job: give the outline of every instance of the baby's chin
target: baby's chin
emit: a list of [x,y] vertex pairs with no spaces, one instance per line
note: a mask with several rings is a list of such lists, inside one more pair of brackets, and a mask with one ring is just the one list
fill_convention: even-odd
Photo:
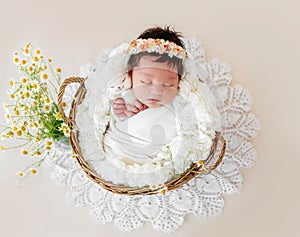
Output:
[[155,108],[160,107],[165,105],[166,104],[160,101],[158,102],[152,102],[146,101],[144,104],[149,108]]

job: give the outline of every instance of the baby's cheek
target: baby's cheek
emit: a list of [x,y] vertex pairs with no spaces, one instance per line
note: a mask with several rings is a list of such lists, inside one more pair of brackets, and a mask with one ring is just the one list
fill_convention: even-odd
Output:
[[176,90],[178,89],[172,88],[166,92],[167,98],[167,99],[171,101],[172,100],[176,97],[178,91]]
[[142,88],[138,87],[139,88],[133,88],[133,95],[138,99],[136,100],[143,101],[143,99],[145,96],[145,92]]

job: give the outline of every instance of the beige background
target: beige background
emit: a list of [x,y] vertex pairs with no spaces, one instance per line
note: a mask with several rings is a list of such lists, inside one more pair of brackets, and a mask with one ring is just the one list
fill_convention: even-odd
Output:
[[[9,1],[0,0],[0,103],[5,102],[9,79],[17,74],[11,55],[28,41],[43,49],[46,54],[54,59],[56,64],[64,69],[64,76],[78,75],[79,66],[88,61],[93,62],[101,49],[132,40],[145,28],[158,24],[171,24],[184,33],[187,38],[195,36],[202,41],[207,53],[207,59],[218,57],[229,63],[233,71],[233,84],[240,84],[250,90],[254,98],[253,111],[262,122],[262,129],[258,137],[253,141],[258,153],[258,158],[255,166],[248,170],[242,170],[244,177],[244,189],[242,193],[232,196],[226,196],[226,205],[222,216],[212,219],[200,220],[192,215],[187,216],[184,225],[171,236],[273,236],[284,236],[291,237],[300,236],[299,223],[299,173],[300,159],[298,150],[300,146],[299,78],[300,60],[300,4],[295,0],[273,0],[181,1],[176,0],[126,1],[102,1],[98,0],[70,1],[13,0]],[[0,153],[0,183],[1,187],[0,216],[0,235],[7,237],[21,237],[54,236],[58,237],[101,236],[124,236],[122,232],[118,231],[113,224],[101,226],[95,224],[89,219],[88,208],[75,208],[64,205],[66,189],[58,187],[49,181],[50,168],[46,166],[34,177],[28,178],[19,189],[15,173],[26,166],[27,158],[21,157],[17,151]],[[129,236],[165,236],[166,234],[153,230],[148,223],[144,228],[127,234]],[[1,124],[3,121],[3,111],[1,107]]]

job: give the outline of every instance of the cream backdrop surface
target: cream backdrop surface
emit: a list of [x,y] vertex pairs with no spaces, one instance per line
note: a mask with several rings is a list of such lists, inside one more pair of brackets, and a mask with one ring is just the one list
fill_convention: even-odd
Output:
[[[295,0],[260,0],[244,1],[240,0],[214,1],[204,1],[200,0],[188,1],[167,0],[135,1],[112,1],[89,0],[82,1],[0,0],[0,104],[7,100],[6,92],[10,78],[18,74],[12,62],[12,53],[29,41],[55,60],[55,64],[63,68],[63,76],[78,75],[80,65],[88,61],[94,62],[101,49],[132,40],[144,29],[156,25],[172,24],[188,38],[195,36],[202,42],[206,50],[208,60],[218,57],[230,64],[233,71],[233,84],[240,84],[252,92],[254,99],[253,112],[262,122],[262,130],[253,142],[258,152],[258,158],[254,167],[242,171],[244,178],[244,188],[242,193],[232,196],[225,196],[226,205],[222,216],[212,219],[199,220],[192,215],[187,216],[182,227],[171,236],[282,236],[293,237],[300,236],[299,223],[300,201],[299,178],[300,157],[299,153],[300,145],[299,79],[300,57],[300,4]],[[49,177],[50,167],[44,166],[35,177],[29,177],[20,188],[17,184],[16,172],[28,164],[25,157],[20,157],[19,151],[0,152],[0,183],[1,187],[0,216],[0,236],[9,237],[38,237],[124,236],[113,224],[101,226],[95,224],[89,219],[88,208],[74,208],[65,205],[65,194],[67,190],[52,184]],[[144,228],[125,234],[129,236],[165,236],[166,234],[153,230],[149,223]],[[1,123],[3,123],[3,111],[1,107]]]

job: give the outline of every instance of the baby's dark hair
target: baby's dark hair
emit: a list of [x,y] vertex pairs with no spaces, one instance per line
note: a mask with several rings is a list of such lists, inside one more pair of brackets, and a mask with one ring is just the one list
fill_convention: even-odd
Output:
[[[138,36],[137,39],[150,39],[148,38],[157,39],[163,39],[163,40],[172,42],[185,49],[184,46],[183,41],[180,39],[184,36],[181,33],[174,30],[170,29],[170,26],[169,26],[162,27],[154,27],[147,29]],[[155,56],[160,56],[159,58],[154,61],[157,62],[166,62],[166,61],[173,67],[175,66],[177,69],[179,78],[180,80],[182,73],[183,75],[183,60],[174,56],[174,57],[171,58],[167,53],[160,54],[155,52],[148,53],[150,52],[142,52],[140,53],[131,55],[128,61],[129,74],[131,73],[134,67],[136,67],[139,62],[140,58],[146,55]]]

